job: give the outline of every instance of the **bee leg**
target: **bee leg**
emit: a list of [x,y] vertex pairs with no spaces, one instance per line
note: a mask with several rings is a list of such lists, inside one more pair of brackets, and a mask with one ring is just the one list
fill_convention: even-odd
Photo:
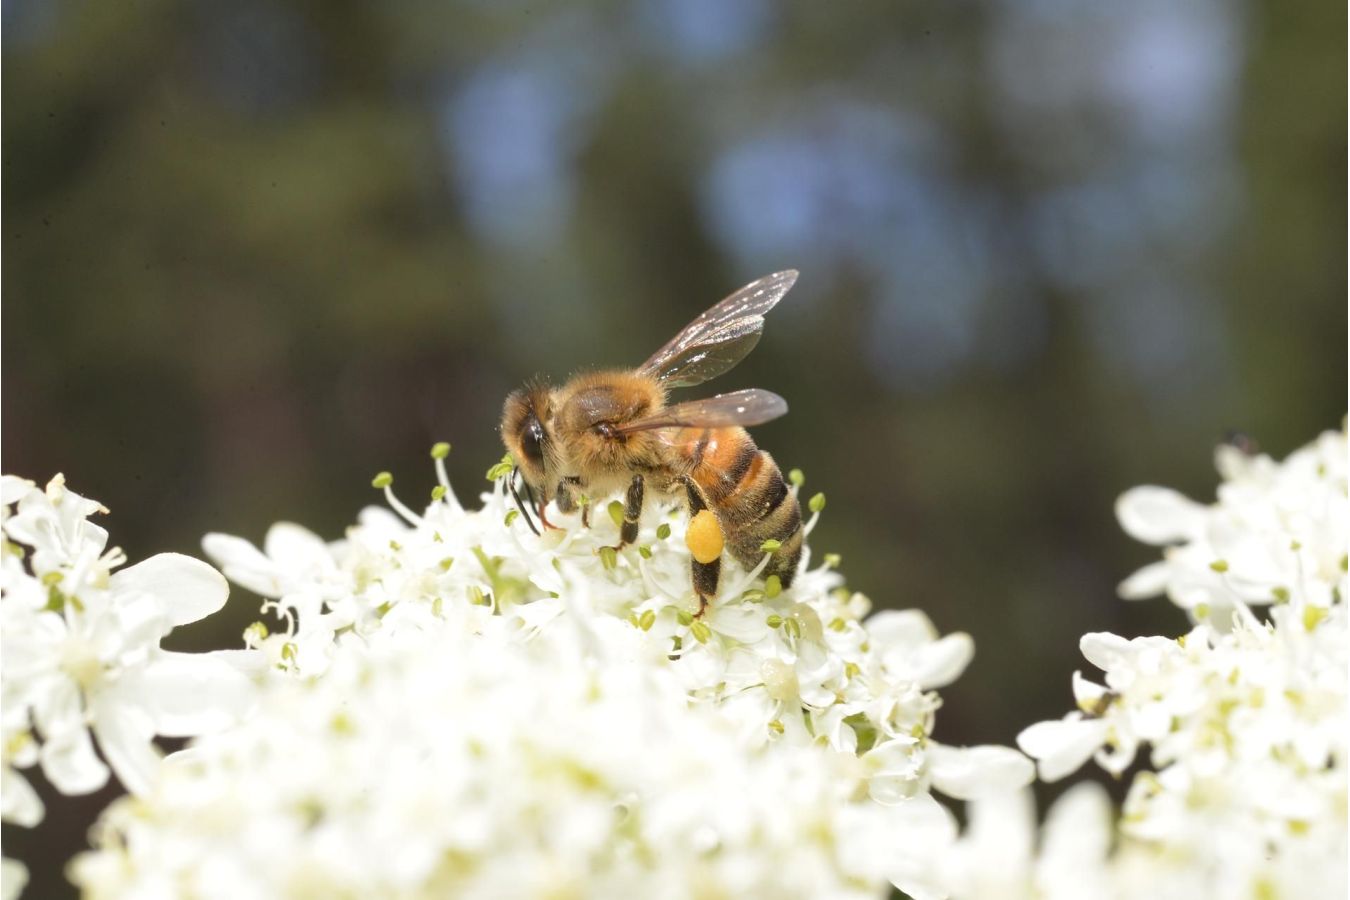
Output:
[[546,502],[540,502],[538,505],[538,518],[543,528],[547,530],[564,530],[549,521],[546,516]]
[[[562,479],[558,486],[555,499],[560,511],[569,514],[575,511],[578,505],[576,497],[576,491],[581,482],[580,478],[576,476],[567,476]],[[581,510],[583,527],[590,528],[589,513],[589,503],[581,503]]]
[[640,517],[643,506],[645,486],[644,477],[640,474],[635,474],[627,490],[623,521],[621,526],[620,537],[620,543],[613,548],[618,551],[625,546],[636,541],[638,535]]
[[718,524],[698,488],[691,479],[685,478],[685,483],[690,515],[690,530],[685,537],[691,551],[691,578],[694,589],[699,598],[699,609],[694,618],[701,617],[716,594],[720,577],[721,550],[723,538]]
[[536,502],[535,494],[528,481],[522,479],[526,492],[531,504],[536,506],[540,522],[542,526],[545,530],[562,530],[548,521],[545,515],[545,510],[546,502]]
[[691,575],[695,590],[699,598],[699,611],[693,615],[695,619],[700,618],[706,611],[710,603],[716,594],[720,577],[720,557],[710,563],[704,564],[695,560],[691,562]]
[[640,474],[636,474],[633,478],[627,490],[623,525],[621,531],[621,543],[626,544],[636,541],[638,535],[640,518],[643,507],[645,486],[644,477]]

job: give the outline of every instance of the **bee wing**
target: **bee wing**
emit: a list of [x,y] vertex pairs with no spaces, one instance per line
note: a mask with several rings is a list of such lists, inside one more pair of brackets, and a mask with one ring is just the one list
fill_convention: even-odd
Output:
[[765,423],[784,415],[788,409],[786,401],[778,395],[762,389],[745,389],[700,400],[690,401],[667,407],[652,415],[614,429],[621,434],[659,429],[710,428],[733,426],[751,426]]
[[763,317],[791,288],[798,276],[796,270],[785,270],[759,279],[736,291],[697,317],[641,366],[640,371],[672,387],[682,387],[695,385],[728,371],[748,354],[758,342],[764,323]]

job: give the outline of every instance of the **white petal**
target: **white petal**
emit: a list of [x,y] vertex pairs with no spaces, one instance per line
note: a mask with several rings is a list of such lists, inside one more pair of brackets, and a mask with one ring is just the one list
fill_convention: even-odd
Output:
[[1157,545],[1175,542],[1199,535],[1203,529],[1206,508],[1172,489],[1155,486],[1140,486],[1126,491],[1117,501],[1115,511],[1122,529],[1132,537],[1146,543]]
[[66,795],[78,795],[90,793],[102,787],[108,780],[108,769],[95,753],[88,731],[82,728],[44,739],[40,754],[42,769],[48,780],[57,790]]
[[1165,592],[1173,568],[1168,561],[1162,560],[1142,567],[1122,581],[1117,588],[1117,594],[1123,599],[1131,600],[1152,598]]
[[1035,778],[1035,768],[1031,761],[1012,748],[993,745],[957,748],[930,741],[928,757],[930,774],[934,787],[948,796],[963,800],[970,800],[995,794],[1011,792],[1027,785]]
[[261,680],[268,672],[271,664],[263,651],[251,649],[213,651],[207,655],[226,663],[252,681]]
[[1109,692],[1105,687],[1087,679],[1076,669],[1072,676],[1072,689],[1077,706],[1086,712],[1097,711],[1097,707]]
[[1106,872],[1105,863],[1111,845],[1113,812],[1106,791],[1097,783],[1084,781],[1073,786],[1055,802],[1048,812],[1043,830],[1041,854],[1036,878],[1042,889],[1051,897],[1102,896],[1100,881]]
[[957,678],[973,658],[974,650],[973,640],[965,633],[953,633],[938,640],[938,632],[926,615],[918,610],[886,610],[873,615],[865,623],[872,643],[880,649],[883,663],[888,671],[896,677],[913,681],[926,690],[948,685]]
[[[904,849],[903,853],[891,851],[882,863],[889,869],[888,880],[915,900],[940,900],[949,894],[936,880],[940,877],[933,864],[934,859],[944,857],[950,852],[957,833],[956,822],[951,813],[928,793],[923,793],[886,808],[887,818],[884,826],[871,836],[872,842],[887,841]],[[878,852],[869,847],[874,856]]]
[[115,574],[111,580],[114,591],[140,591],[158,598],[163,605],[168,622],[176,626],[196,621],[222,608],[228,597],[228,584],[222,575],[209,565],[197,559],[176,553],[161,553]]
[[513,605],[507,614],[519,619],[523,627],[530,630],[539,630],[565,612],[565,603],[559,598],[550,597],[540,599],[527,603]]
[[921,646],[937,639],[938,632],[926,615],[921,610],[883,610],[868,618],[865,624],[874,642],[881,646],[911,648]]
[[913,665],[913,678],[920,687],[926,690],[944,687],[957,679],[973,659],[975,649],[973,639],[965,632],[956,632],[922,648],[916,653]]
[[1085,634],[1080,640],[1080,651],[1087,660],[1103,671],[1109,671],[1132,663],[1136,655],[1136,649],[1128,639],[1107,632]]
[[1020,749],[1029,756],[1037,759],[1040,779],[1047,782],[1053,782],[1077,770],[1106,740],[1107,724],[1106,720],[1074,718],[1070,717],[1059,721],[1047,721],[1034,724],[1025,729],[1018,735],[1017,742]]
[[0,900],[17,900],[28,881],[28,871],[25,865],[20,861],[6,857],[0,859]]
[[36,826],[44,817],[44,807],[40,798],[22,773],[7,764],[0,775],[0,817],[6,822],[30,828]]
[[274,599],[278,598],[285,592],[279,583],[276,566],[251,543],[239,537],[218,533],[209,533],[202,540],[203,550],[221,569],[229,580],[259,595]]
[[35,483],[26,479],[10,475],[0,476],[0,505],[7,506],[16,503],[36,488]]
[[[968,839],[981,866],[998,873],[998,878],[1005,878],[1015,883],[1024,878],[1029,865],[1036,834],[1036,822],[1034,798],[1031,789],[993,793],[977,799],[968,808],[969,818]],[[989,885],[988,876],[981,875],[981,884]]]
[[221,729],[241,720],[255,700],[255,689],[251,681],[223,655],[215,653],[200,654],[161,652],[144,669],[128,679],[127,692],[150,715],[155,733],[167,736],[194,736]]
[[311,531],[297,524],[286,522],[279,522],[270,527],[264,542],[264,551],[271,561],[284,565],[289,571],[304,571],[308,569],[332,567],[333,559],[325,542]]
[[159,753],[152,743],[153,727],[148,716],[131,707],[114,693],[95,701],[93,728],[103,754],[125,789],[134,795],[147,793],[161,758]]
[[38,679],[29,685],[33,716],[38,730],[45,741],[59,740],[68,735],[85,730],[82,698],[79,688],[70,678],[59,674]]
[[115,654],[128,664],[138,660],[147,649],[157,647],[160,641],[172,628],[165,603],[158,596],[138,590],[123,591],[113,596],[115,617],[108,618],[102,627],[96,630],[95,635],[100,654],[109,660]]
[[716,632],[746,644],[751,644],[763,639],[770,633],[762,609],[756,606],[742,607],[713,607],[705,621]]
[[886,806],[893,805],[918,796],[920,792],[919,773],[909,750],[910,744],[901,740],[893,740],[876,746],[861,757],[869,773],[868,781],[869,794],[874,801]]

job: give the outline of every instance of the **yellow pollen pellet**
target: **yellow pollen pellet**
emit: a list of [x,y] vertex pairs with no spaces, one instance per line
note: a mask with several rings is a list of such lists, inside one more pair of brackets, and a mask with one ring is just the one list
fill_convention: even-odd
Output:
[[698,512],[690,522],[686,534],[686,544],[694,558],[699,562],[705,564],[713,562],[720,557],[724,544],[723,534],[713,513],[708,508]]

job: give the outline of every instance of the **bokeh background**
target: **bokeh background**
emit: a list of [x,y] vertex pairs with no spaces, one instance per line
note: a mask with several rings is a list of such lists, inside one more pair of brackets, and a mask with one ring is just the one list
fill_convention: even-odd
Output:
[[[945,696],[937,736],[953,743],[1012,742],[1022,725],[1066,711],[1083,632],[1180,633],[1182,616],[1164,602],[1125,605],[1114,584],[1155,554],[1119,533],[1111,505],[1125,487],[1151,481],[1212,497],[1211,447],[1235,428],[1281,456],[1346,415],[1346,7],[1333,3],[1011,0],[974,2],[655,0],[562,5],[515,2],[74,2],[3,0],[3,468],[38,480],[63,470],[74,488],[111,506],[113,535],[134,560],[165,549],[193,553],[211,529],[260,539],[271,522],[289,518],[333,538],[373,496],[371,474],[388,468],[406,500],[431,488],[430,443],[453,441],[450,469],[463,494],[501,453],[495,429],[503,395],[528,376],[639,362],[693,315],[755,276],[790,266],[803,272],[754,355],[714,388],[768,387],[788,397],[793,412],[755,435],[831,501],[813,544],[843,554],[845,573],[881,607],[923,607],[941,630],[972,633],[977,660]],[[109,792],[81,800],[53,798],[37,832],[5,828],[6,851],[33,864],[32,896],[62,896],[61,862],[79,847]],[[174,638],[182,648],[236,645],[258,602],[237,590],[225,615]]]

